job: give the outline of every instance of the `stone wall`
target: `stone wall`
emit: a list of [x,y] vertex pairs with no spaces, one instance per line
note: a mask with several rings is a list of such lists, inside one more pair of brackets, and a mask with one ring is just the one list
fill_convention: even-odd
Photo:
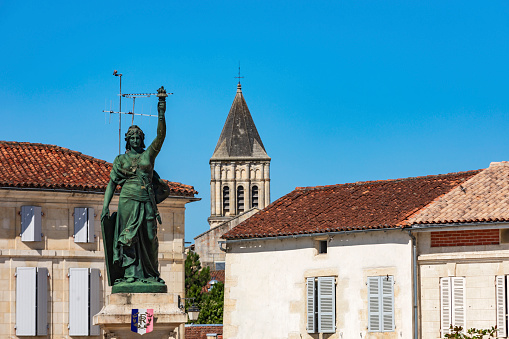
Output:
[[[104,304],[105,296],[110,293],[105,269],[100,220],[103,198],[103,194],[87,193],[0,189],[0,290],[0,313],[0,338],[16,338],[15,330],[16,320],[16,281],[15,272],[17,267],[45,267],[49,270],[48,287],[48,338],[68,338],[69,281],[68,274],[70,268],[98,268],[101,272],[100,303]],[[169,198],[159,206],[163,224],[158,226],[160,272],[168,287],[169,292],[184,295],[184,219],[185,205],[189,200],[182,198]],[[42,206],[42,241],[34,242],[23,242],[20,237],[21,229],[20,208],[27,205]],[[75,243],[73,238],[74,230],[74,207],[94,207],[95,240],[91,243]],[[111,213],[116,210],[119,196],[115,196],[110,206]]]

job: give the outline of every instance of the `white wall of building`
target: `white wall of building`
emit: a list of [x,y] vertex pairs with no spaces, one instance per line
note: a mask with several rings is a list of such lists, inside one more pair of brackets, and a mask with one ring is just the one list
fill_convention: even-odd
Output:
[[[319,338],[318,334],[309,335],[306,330],[306,278],[318,276],[336,276],[336,333],[322,336],[325,338],[411,338],[413,334],[412,277],[411,241],[407,233],[399,230],[391,230],[335,235],[328,243],[328,250],[326,254],[318,254],[317,250],[318,240],[328,237],[303,237],[253,241],[229,242],[226,263],[224,339],[259,338]],[[367,276],[394,276],[395,312],[395,332],[379,333],[368,333]]]

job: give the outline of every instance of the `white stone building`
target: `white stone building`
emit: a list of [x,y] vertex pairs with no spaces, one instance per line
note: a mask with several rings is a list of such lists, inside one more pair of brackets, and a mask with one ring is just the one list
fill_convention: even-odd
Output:
[[298,188],[223,235],[226,250],[224,338],[427,338],[438,338],[449,330],[450,323],[467,327],[487,328],[497,325],[507,332],[507,275],[509,271],[509,248],[506,244],[509,215],[509,163],[496,163],[484,170],[412,178],[304,188]]
[[[92,324],[92,316],[102,309],[106,295],[111,292],[106,277],[100,219],[104,192],[109,179],[111,164],[58,146],[29,143],[0,141],[0,290],[0,312],[0,338],[11,338],[33,336],[50,338],[89,337],[102,337],[98,326]],[[160,273],[168,286],[168,293],[175,296],[174,301],[176,307],[177,295],[184,296],[184,220],[186,203],[197,200],[193,187],[177,183],[169,183],[171,196],[158,206],[163,222],[158,228]],[[118,196],[114,196],[110,208],[111,212],[115,211],[118,203]],[[174,324],[183,331],[183,324]]]

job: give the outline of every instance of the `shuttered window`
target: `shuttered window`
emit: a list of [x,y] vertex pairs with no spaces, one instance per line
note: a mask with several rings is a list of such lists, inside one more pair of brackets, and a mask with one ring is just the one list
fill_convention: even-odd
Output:
[[42,211],[41,207],[35,206],[21,206],[21,240],[26,242],[33,241],[41,241],[42,237],[42,225],[41,215]]
[[16,268],[16,336],[26,336],[47,335],[47,329],[48,325],[47,318],[47,282],[48,272],[47,268],[23,267]]
[[372,277],[368,277],[367,283],[368,289],[368,332],[391,332],[395,331],[394,312],[394,276],[374,276]]
[[94,242],[94,208],[74,208],[74,241],[77,243],[90,243]]
[[497,327],[498,331],[497,333],[499,337],[507,337],[507,291],[506,276],[496,276],[496,293]]
[[440,278],[440,288],[441,310],[441,330],[442,336],[450,333],[450,326],[461,326],[465,330],[466,324],[465,306],[466,302],[465,289],[465,277],[446,277],[444,278]]
[[336,329],[335,322],[336,299],[335,296],[335,277],[311,277],[306,279],[306,292],[307,300],[306,304],[307,318],[307,333],[335,333]]
[[94,315],[98,313],[101,307],[100,302],[100,271],[97,269],[81,268],[69,268],[69,335],[74,336],[100,335],[100,331],[99,326],[94,326],[92,321]]

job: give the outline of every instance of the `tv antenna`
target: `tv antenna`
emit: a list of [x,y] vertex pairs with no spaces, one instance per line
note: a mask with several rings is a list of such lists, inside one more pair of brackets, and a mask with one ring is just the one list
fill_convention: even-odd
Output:
[[[121,117],[124,113],[124,115],[131,115],[131,125],[135,124],[134,123],[134,115],[141,116],[154,117],[158,117],[158,115],[135,113],[135,102],[136,98],[145,97],[150,97],[153,95],[157,95],[157,93],[126,93],[122,94],[121,85],[122,74],[117,72],[117,70],[114,70],[113,75],[118,76],[120,81],[119,90],[119,111],[107,110],[103,110],[103,112],[113,114],[119,114],[119,154],[121,154]],[[121,109],[122,97],[127,98],[133,98],[133,106],[132,111],[127,112],[123,112]],[[171,95],[174,93],[167,93],[167,95]]]

